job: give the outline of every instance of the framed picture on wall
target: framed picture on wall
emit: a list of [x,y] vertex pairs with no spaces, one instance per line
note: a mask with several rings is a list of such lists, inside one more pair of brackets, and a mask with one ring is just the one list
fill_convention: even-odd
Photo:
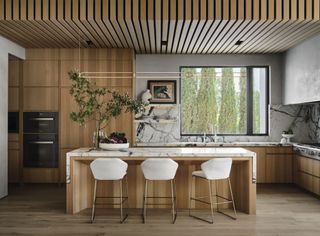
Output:
[[156,104],[175,104],[176,102],[176,81],[174,80],[148,80],[148,88],[150,91],[152,96],[151,103]]

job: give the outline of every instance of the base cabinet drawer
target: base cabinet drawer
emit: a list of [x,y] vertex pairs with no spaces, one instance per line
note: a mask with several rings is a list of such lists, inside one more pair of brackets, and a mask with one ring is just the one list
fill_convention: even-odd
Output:
[[304,189],[320,196],[320,161],[302,156],[296,154],[295,159],[294,171],[295,173],[295,183],[299,186]]
[[9,148],[8,153],[8,182],[11,183],[18,183],[20,180],[20,151],[18,150],[10,150]]

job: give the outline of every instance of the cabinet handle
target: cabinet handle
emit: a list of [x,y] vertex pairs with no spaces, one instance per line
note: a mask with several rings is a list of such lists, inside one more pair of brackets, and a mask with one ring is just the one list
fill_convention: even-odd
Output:
[[35,144],[54,144],[54,142],[52,141],[33,141],[28,143]]
[[43,121],[52,121],[55,119],[53,118],[32,118],[29,120]]

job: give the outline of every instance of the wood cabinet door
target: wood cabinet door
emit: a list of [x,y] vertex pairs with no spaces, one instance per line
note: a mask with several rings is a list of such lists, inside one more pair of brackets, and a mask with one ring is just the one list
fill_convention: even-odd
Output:
[[251,151],[256,153],[257,173],[257,183],[266,183],[266,148],[262,147],[258,147],[256,148],[248,147],[250,148],[245,148]]
[[18,183],[20,180],[20,151],[18,150],[9,149],[8,152],[8,182],[11,183]]
[[292,153],[292,149],[284,148],[271,148],[271,150],[267,149],[266,160],[266,182],[269,183],[291,183],[292,181],[292,174],[293,164],[292,159],[293,161]]
[[316,195],[320,195],[320,161],[318,160],[312,160],[313,176],[313,185],[312,189],[313,193],[318,194]]
[[29,87],[31,88],[24,88],[24,111],[58,111],[59,106],[57,105],[59,104],[58,97],[58,88],[50,87],[40,87],[34,88]]

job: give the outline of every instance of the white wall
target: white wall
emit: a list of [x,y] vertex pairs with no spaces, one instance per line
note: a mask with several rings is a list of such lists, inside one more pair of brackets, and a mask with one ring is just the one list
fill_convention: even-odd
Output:
[[25,49],[18,45],[0,36],[0,92],[1,96],[0,103],[0,199],[4,197],[8,194],[8,152],[7,154],[8,146],[8,129],[7,125],[8,121],[7,119],[8,115],[8,55],[11,54],[21,59],[25,59]]
[[[270,110],[269,136],[231,136],[225,137],[225,141],[280,141],[282,131],[287,129],[295,118],[292,119],[299,108],[300,107],[291,107],[283,108],[278,104],[282,104],[282,89],[283,67],[283,54],[253,54],[229,55],[225,54],[205,55],[171,55],[141,54],[136,56],[136,72],[179,72],[179,67],[182,66],[264,66],[270,66],[270,103],[272,104]],[[180,140],[180,126],[175,124],[170,126],[152,127],[146,125],[144,129],[137,138],[138,142],[171,142]],[[136,94],[138,95],[147,88],[147,82],[148,78],[142,79],[137,78],[136,83]],[[179,89],[179,81],[176,82]],[[290,113],[290,115],[286,115],[286,113]],[[305,136],[301,136],[303,140]]]
[[[255,65],[266,66],[271,66],[270,76],[271,80],[271,97],[270,95],[271,104],[281,104],[282,100],[282,54],[254,54],[228,55],[224,54],[206,55],[169,55],[141,54],[136,56],[136,72],[179,72],[179,67],[182,66],[251,66]],[[141,80],[137,79],[136,88],[137,95],[147,87],[147,80]]]
[[320,92],[319,94],[320,86],[320,35],[318,35],[300,44],[293,48],[288,50],[285,55],[284,62],[284,70],[283,93],[283,104],[294,104],[320,101]]

